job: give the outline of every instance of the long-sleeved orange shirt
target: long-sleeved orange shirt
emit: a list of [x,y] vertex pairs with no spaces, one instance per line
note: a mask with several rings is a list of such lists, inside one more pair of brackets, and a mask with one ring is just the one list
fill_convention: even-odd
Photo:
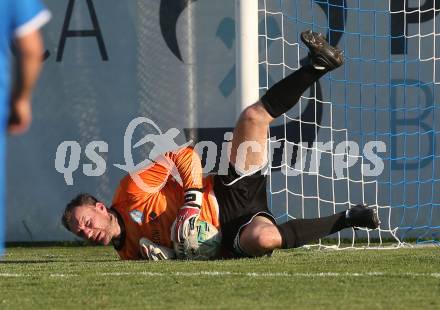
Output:
[[[171,233],[171,227],[176,217],[178,209],[184,204],[184,191],[191,188],[203,188],[204,190],[200,219],[206,221],[219,228],[219,210],[213,189],[213,177],[209,176],[205,178],[202,177],[202,170],[199,155],[191,148],[187,147],[173,152],[166,153],[145,169],[141,170],[137,174],[143,182],[150,190],[146,191],[137,185],[130,174],[123,178],[120,183],[113,198],[112,209],[116,210],[122,218],[125,226],[125,239],[122,246],[117,252],[122,259],[140,259],[139,239],[145,237],[157,244],[172,248]],[[182,185],[172,175],[175,167],[181,179]]]

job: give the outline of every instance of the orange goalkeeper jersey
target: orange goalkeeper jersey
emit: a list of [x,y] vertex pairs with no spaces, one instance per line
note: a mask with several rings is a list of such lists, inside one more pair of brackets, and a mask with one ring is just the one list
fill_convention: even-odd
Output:
[[[172,248],[171,233],[171,226],[176,218],[177,212],[184,202],[184,191],[191,188],[204,188],[203,198],[200,219],[207,221],[219,229],[219,211],[213,188],[213,179],[211,175],[203,179],[200,160],[197,154],[193,149],[188,147],[178,151],[166,153],[145,169],[140,171],[136,174],[143,183],[140,187],[129,174],[121,180],[113,199],[112,208],[119,214],[125,225],[125,237],[120,248],[116,248],[121,259],[137,259],[141,258],[139,250],[139,239],[145,237],[157,244]],[[177,170],[182,184],[173,176],[173,168]],[[146,190],[142,186],[148,186]]]

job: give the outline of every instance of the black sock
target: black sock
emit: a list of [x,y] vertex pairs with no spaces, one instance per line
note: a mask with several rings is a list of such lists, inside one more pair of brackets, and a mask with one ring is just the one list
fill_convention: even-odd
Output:
[[277,226],[282,237],[282,248],[296,248],[318,239],[337,232],[347,227],[345,217],[346,211],[329,216],[312,219],[294,219]]
[[291,109],[298,101],[305,90],[326,73],[326,70],[317,70],[310,64],[302,67],[269,88],[265,95],[261,99],[263,105],[269,114],[274,118],[276,118]]

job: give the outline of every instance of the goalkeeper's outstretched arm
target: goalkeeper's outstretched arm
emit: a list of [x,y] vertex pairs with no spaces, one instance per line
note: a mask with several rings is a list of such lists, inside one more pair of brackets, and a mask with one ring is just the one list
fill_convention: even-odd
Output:
[[197,153],[190,146],[176,151],[167,153],[166,152],[165,157],[171,160],[176,167],[182,181],[184,192],[184,205],[178,210],[176,218],[171,228],[171,239],[173,243],[177,258],[187,258],[187,252],[198,247],[196,223],[200,215],[203,198],[203,179],[201,161]]

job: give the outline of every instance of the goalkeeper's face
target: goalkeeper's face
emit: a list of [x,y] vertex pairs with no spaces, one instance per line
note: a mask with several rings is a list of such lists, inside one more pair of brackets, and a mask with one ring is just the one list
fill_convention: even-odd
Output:
[[103,204],[98,202],[96,205],[83,205],[76,207],[72,210],[72,217],[70,223],[70,230],[79,237],[86,239],[95,243],[108,245],[114,236],[114,231],[113,227],[116,220]]

